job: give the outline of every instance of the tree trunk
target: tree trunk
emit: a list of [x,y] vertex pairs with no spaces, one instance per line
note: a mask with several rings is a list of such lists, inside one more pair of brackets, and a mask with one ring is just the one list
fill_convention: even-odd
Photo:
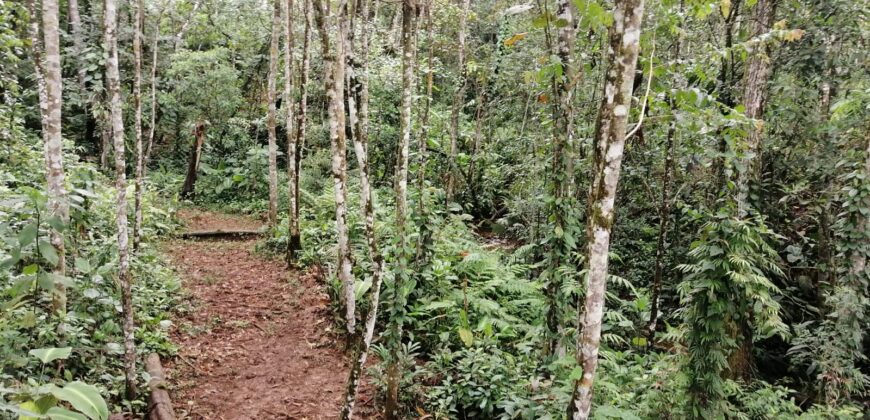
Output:
[[[428,150],[429,117],[431,104],[433,97],[434,69],[433,71],[434,59],[433,54],[434,50],[433,39],[432,8],[433,0],[430,0],[425,6],[426,31],[427,35],[427,59],[426,88],[423,108],[420,121],[420,131],[418,141],[418,171],[417,175],[418,199],[418,213],[423,216],[428,200],[425,183],[426,179],[427,160]],[[422,216],[418,227],[419,233],[416,256],[416,263],[418,267],[422,266],[427,258],[425,254],[432,235],[426,220]]]
[[[364,335],[354,337],[352,352],[353,361],[348,378],[344,403],[340,418],[348,420],[352,418],[355,401],[363,369],[374,333],[377,317],[384,264],[383,257],[379,250],[375,228],[375,217],[373,195],[370,183],[370,175],[368,153],[368,52],[369,45],[368,28],[369,0],[359,0],[356,13],[360,23],[360,55],[358,72],[353,73],[356,77],[349,81],[349,92],[355,100],[348,102],[356,105],[357,109],[350,112],[354,129],[354,148],[360,170],[361,198],[361,211],[365,226],[367,243],[372,264],[372,280],[370,310],[366,317]],[[351,42],[350,47],[352,52],[353,46]]]
[[659,302],[664,273],[664,260],[666,252],[666,244],[670,218],[670,200],[671,176],[674,164],[673,149],[674,138],[676,133],[676,105],[673,98],[669,98],[672,119],[669,124],[666,136],[665,155],[665,161],[662,178],[662,190],[659,208],[659,227],[654,268],[654,276],[651,291],[651,301],[650,318],[646,328],[648,344],[652,345],[659,315]]
[[[763,119],[764,107],[767,95],[767,86],[771,71],[769,49],[758,43],[752,52],[746,65],[743,98],[742,102],[745,108],[745,116],[751,120],[746,142],[746,155],[743,159],[742,169],[738,171],[737,184],[737,194],[738,216],[745,217],[748,213],[750,206],[750,185],[756,182],[760,176],[761,160],[761,147],[764,125]],[[775,12],[776,0],[758,0],[753,9],[752,24],[752,35],[755,39],[771,30]]]
[[396,236],[398,240],[398,265],[394,283],[392,325],[389,362],[387,370],[387,391],[385,409],[385,417],[389,420],[400,418],[399,390],[401,375],[401,342],[406,299],[405,280],[408,275],[407,270],[408,255],[407,222],[407,191],[411,122],[411,117],[415,48],[414,40],[416,7],[416,0],[404,0],[402,4],[402,89],[400,115],[400,141],[398,149],[398,159],[395,184],[396,194]]
[[626,128],[632,96],[632,88],[639,47],[640,32],[643,15],[643,0],[616,0],[614,7],[614,22],[609,32],[609,42],[608,65],[602,98],[596,125],[592,180],[588,196],[587,227],[587,259],[588,280],[579,347],[578,362],[582,368],[582,378],[575,382],[574,394],[568,411],[575,420],[584,420],[590,417],[592,405],[592,388],[597,367],[603,314],[604,310],[610,236],[614,217],[614,205],[624,149]]
[[[750,188],[759,180],[761,171],[761,150],[764,125],[763,121],[768,81],[771,71],[769,49],[758,44],[748,59],[744,77],[743,103],[746,117],[751,120],[747,135],[745,155],[738,170],[736,183],[737,193],[736,200],[738,217],[746,217],[753,206],[750,195]],[[729,374],[730,378],[748,379],[752,373],[753,363],[753,347],[751,313],[749,317],[744,317],[731,334],[738,344],[737,348],[729,357]],[[776,4],[776,0],[758,0],[754,7],[752,17],[752,35],[755,39],[768,32],[772,27]]]
[[[62,81],[59,39],[59,8],[57,0],[42,0],[42,30],[44,42],[40,42],[40,25],[34,0],[28,3],[30,14],[30,33],[32,44],[32,54],[40,102],[40,106],[48,198],[47,207],[50,216],[59,218],[65,225],[69,220],[69,206],[65,190],[61,117],[62,107]],[[52,229],[49,240],[57,252],[58,260],[53,270],[56,274],[65,275],[65,245],[62,233]],[[62,316],[66,314],[66,287],[57,281],[52,296],[52,311]],[[44,58],[41,50],[44,45]]]
[[296,137],[297,153],[295,159],[295,194],[296,200],[292,209],[293,216],[291,220],[289,251],[294,253],[291,257],[295,259],[295,252],[302,249],[299,225],[299,207],[300,205],[299,182],[301,175],[301,165],[304,148],[307,124],[307,86],[309,77],[310,67],[309,47],[310,47],[312,33],[311,28],[311,0],[303,0],[303,11],[305,22],[304,37],[302,51],[302,67],[300,77],[300,90],[299,111],[297,115]]
[[77,66],[76,71],[78,84],[82,98],[87,93],[85,81],[86,75],[86,70],[83,58],[84,45],[82,29],[82,24],[78,4],[78,0],[69,0],[68,5],[68,17],[73,43],[74,53],[77,58]]
[[120,86],[120,76],[118,66],[118,53],[116,33],[117,29],[117,12],[115,0],[105,0],[104,11],[105,44],[107,49],[106,71],[111,113],[112,133],[115,155],[116,185],[117,193],[117,211],[116,220],[118,232],[118,246],[119,268],[118,279],[121,290],[121,295],[123,319],[122,326],[125,351],[126,398],[131,401],[136,397],[136,354],[134,336],[135,331],[131,285],[132,281],[129,270],[127,205],[126,192],[126,169],[123,114]]
[[152,58],[150,74],[151,79],[150,84],[151,105],[150,116],[149,134],[148,139],[143,166],[143,178],[146,176],[153,145],[156,128],[157,102],[157,74],[160,28],[163,10],[161,6],[161,11],[158,13],[155,24],[155,31],[152,43]]
[[144,17],[143,5],[141,0],[135,0],[133,3],[135,10],[133,37],[134,63],[134,85],[133,89],[135,116],[134,122],[135,126],[136,168],[133,238],[133,252],[138,251],[141,240],[142,216],[142,195],[144,171],[144,154],[142,132],[141,78],[142,56],[142,47],[141,42]]
[[[314,5],[317,24],[321,35],[321,44],[325,75],[324,79],[329,105],[329,132],[332,151],[332,172],[334,180],[334,191],[336,206],[337,256],[337,275],[342,284],[345,303],[345,319],[348,336],[352,337],[356,329],[355,296],[347,219],[346,148],[344,96],[345,61],[343,40],[347,37],[347,0],[341,0],[338,9],[338,15],[330,18],[328,9],[322,0],[318,0]],[[338,30],[333,53],[330,43],[327,19],[334,20]]]
[[281,10],[282,0],[274,0],[274,6],[270,47],[269,73],[267,83],[267,90],[268,112],[267,118],[268,132],[268,164],[269,198],[268,221],[270,227],[274,227],[277,222],[277,202],[278,198],[277,173],[277,145],[276,124],[277,116],[276,103],[277,99],[276,82],[278,73],[279,45],[280,35],[282,31]]
[[[550,211],[553,217],[555,232],[550,247],[549,265],[546,292],[548,304],[546,319],[548,338],[546,342],[546,353],[552,355],[562,351],[559,338],[564,336],[561,323],[563,318],[563,299],[561,295],[562,283],[557,273],[573,252],[573,248],[565,240],[565,233],[569,228],[567,218],[571,185],[573,181],[572,147],[573,141],[573,85],[574,81],[573,50],[575,39],[574,19],[570,3],[566,0],[559,0],[557,7],[557,19],[565,24],[557,32],[556,54],[559,58],[563,68],[563,76],[554,75],[551,80],[553,95],[552,107],[553,119],[553,136],[552,177],[549,192],[553,199]],[[546,33],[548,45],[551,45],[549,27]]]
[[184,35],[185,35],[188,29],[190,24],[194,19],[198,10],[201,6],[202,0],[195,0],[192,7],[191,11],[187,18],[183,21],[179,30],[175,37],[174,52],[178,52],[178,50],[182,47]]
[[180,199],[193,199],[195,196],[195,183],[197,179],[197,174],[203,146],[206,138],[206,122],[199,121],[195,124],[194,133],[195,138],[191,150],[187,171],[180,195]]
[[452,201],[456,190],[456,180],[458,169],[456,160],[458,152],[458,141],[460,117],[464,102],[465,91],[467,83],[467,73],[465,53],[467,18],[470,6],[470,0],[462,0],[462,10],[459,17],[458,38],[458,65],[460,73],[453,99],[450,121],[450,155],[448,156],[449,168],[446,190],[447,201]]
[[294,119],[293,80],[292,68],[293,64],[293,0],[286,0],[285,7],[286,12],[284,30],[284,53],[285,57],[284,62],[285,84],[284,88],[285,125],[287,148],[288,202],[288,251],[287,256],[288,264],[293,264],[295,260],[295,255],[299,248],[299,229],[297,209],[298,193],[297,158],[297,141],[293,128]]

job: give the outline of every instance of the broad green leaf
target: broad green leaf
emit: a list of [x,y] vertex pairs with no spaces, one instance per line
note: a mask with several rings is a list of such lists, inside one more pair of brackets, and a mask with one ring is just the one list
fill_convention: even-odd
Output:
[[38,231],[36,224],[31,223],[24,227],[21,231],[18,236],[19,246],[23,248],[24,247],[32,243],[35,239],[37,235]]
[[68,358],[71,354],[72,347],[66,347],[62,348],[47,348],[33,349],[29,351],[29,354],[36,357],[44,364],[50,363],[52,361],[59,359],[64,359]]
[[47,262],[53,266],[58,265],[59,257],[54,246],[47,241],[40,240],[38,244],[39,251],[41,255]]
[[23,271],[22,269],[22,274],[28,276],[33,275],[37,273],[40,267],[36,264],[31,264],[29,265],[24,267]]
[[46,220],[46,221],[54,230],[58,232],[62,232],[65,230],[66,226],[61,219],[57,216],[53,216]]
[[86,258],[77,257],[75,260],[75,267],[78,272],[86,274],[90,273],[92,269],[90,262]]
[[66,386],[52,390],[52,394],[57,398],[68,403],[92,420],[106,420],[108,417],[108,409],[106,403],[100,394],[97,388],[91,385],[76,381],[67,384]]
[[81,414],[59,407],[53,407],[46,412],[49,419],[54,420],[87,420],[87,417]]
[[467,347],[471,347],[473,344],[473,335],[471,331],[467,329],[463,328],[459,328],[459,334],[460,338],[465,345]]

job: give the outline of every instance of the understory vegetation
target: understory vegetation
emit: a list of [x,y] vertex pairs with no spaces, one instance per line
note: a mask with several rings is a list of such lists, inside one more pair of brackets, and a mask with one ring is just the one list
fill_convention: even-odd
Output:
[[268,228],[256,249],[301,270],[320,268],[336,333],[351,363],[340,417],[352,418],[360,380],[374,384],[376,410],[386,419],[857,419],[870,417],[870,83],[867,48],[869,7],[867,2],[799,0],[646,1],[640,0],[401,0],[154,0],[28,0],[27,4],[0,2],[0,328],[0,417],[106,419],[109,412],[145,413],[148,376],[140,365],[147,354],[176,355],[169,334],[174,312],[185,308],[179,277],[165,263],[159,243],[179,230],[175,210],[185,205],[259,217]]

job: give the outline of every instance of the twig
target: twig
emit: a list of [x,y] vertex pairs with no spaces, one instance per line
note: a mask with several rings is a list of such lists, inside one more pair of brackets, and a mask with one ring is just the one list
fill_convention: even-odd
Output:
[[651,84],[653,77],[653,68],[655,52],[655,37],[653,37],[652,42],[652,47],[649,59],[649,72],[646,90],[645,93],[639,118],[638,122],[634,127],[625,137],[625,140],[633,136],[640,128],[643,123],[649,96],[651,88]]

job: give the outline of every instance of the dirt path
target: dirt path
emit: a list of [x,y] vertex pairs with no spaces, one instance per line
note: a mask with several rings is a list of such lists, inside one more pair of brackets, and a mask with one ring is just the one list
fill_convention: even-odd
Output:
[[[180,418],[197,419],[332,419],[337,417],[349,366],[328,320],[328,297],[313,275],[288,271],[283,262],[270,260],[254,253],[255,240],[175,240],[168,243],[165,249],[182,280],[190,299],[190,311],[175,321],[174,342],[179,346],[179,356],[169,365],[171,378],[175,386],[172,399]],[[183,210],[180,215],[190,230],[213,229],[256,229],[262,224],[252,219],[195,210]]]

